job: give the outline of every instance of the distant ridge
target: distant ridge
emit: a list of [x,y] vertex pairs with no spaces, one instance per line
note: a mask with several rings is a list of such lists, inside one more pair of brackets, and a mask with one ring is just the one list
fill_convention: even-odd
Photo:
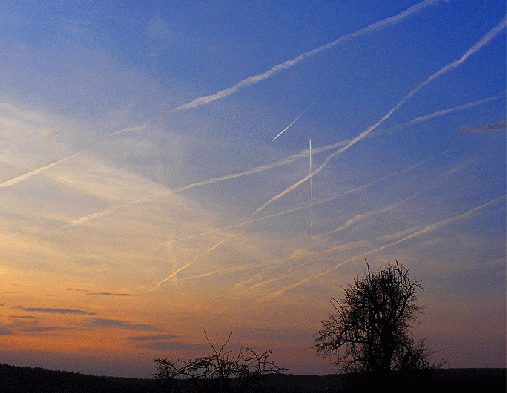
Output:
[[78,373],[62,371],[49,370],[37,367],[20,367],[4,364],[0,364],[0,392],[5,393],[26,393],[30,392],[45,393],[65,392],[72,393],[139,393],[149,392],[153,381],[148,379],[125,378],[85,375]]
[[[64,392],[69,393],[139,393],[158,392],[158,385],[155,379],[129,378],[87,375],[72,372],[49,370],[37,367],[19,367],[6,364],[0,364],[0,393],[25,393],[29,392],[46,393]],[[463,369],[437,369],[431,379],[405,380],[399,390],[394,386],[390,393],[400,391],[426,391],[431,388],[431,393],[455,391],[473,391],[506,392],[507,368],[465,368]],[[266,376],[266,391],[275,393],[280,392],[287,392],[305,393],[362,391],[360,382],[358,387],[354,380],[357,376],[348,374],[320,375],[302,375],[282,374]]]

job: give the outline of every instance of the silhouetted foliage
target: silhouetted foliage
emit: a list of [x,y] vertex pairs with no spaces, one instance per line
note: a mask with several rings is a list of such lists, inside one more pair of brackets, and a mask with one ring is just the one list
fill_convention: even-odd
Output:
[[262,391],[262,381],[266,375],[283,373],[286,369],[278,366],[269,359],[272,351],[266,351],[260,354],[250,348],[242,348],[236,352],[226,349],[232,334],[231,332],[224,344],[218,347],[212,344],[205,331],[206,338],[212,349],[212,354],[194,359],[173,361],[166,358],[155,359],[157,371],[154,376],[161,381],[162,390],[169,392],[185,392],[189,391],[210,392],[249,392]]
[[430,364],[423,340],[417,343],[410,337],[410,325],[416,318],[420,308],[416,303],[416,292],[422,287],[418,282],[409,280],[409,271],[396,261],[396,266],[389,265],[376,273],[372,272],[369,267],[366,275],[355,279],[353,284],[346,287],[344,298],[340,301],[333,298],[331,302],[335,310],[327,319],[321,322],[322,326],[317,334],[315,348],[319,354],[336,356],[338,365],[342,371],[359,373],[363,375],[373,374],[377,378],[389,378],[393,370],[409,378],[421,370],[429,370],[439,366]]

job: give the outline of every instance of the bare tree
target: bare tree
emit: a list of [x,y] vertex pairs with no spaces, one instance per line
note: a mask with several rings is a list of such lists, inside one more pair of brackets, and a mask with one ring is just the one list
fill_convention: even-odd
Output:
[[420,308],[416,303],[416,295],[421,286],[419,282],[409,280],[409,271],[396,261],[395,265],[389,265],[376,273],[372,272],[369,267],[366,275],[355,279],[353,284],[344,290],[346,296],[340,301],[332,298],[331,303],[336,310],[324,320],[315,340],[315,347],[318,353],[324,355],[333,355],[337,357],[337,365],[345,372],[359,371],[372,373],[376,375],[385,375],[393,371],[419,370],[435,367],[428,362],[428,354],[424,346],[424,340],[416,344],[410,336],[410,325],[416,318]]
[[271,351],[266,351],[259,354],[251,348],[242,348],[238,351],[226,350],[226,347],[229,343],[232,331],[228,336],[224,344],[218,347],[211,343],[205,331],[206,338],[212,349],[213,354],[193,359],[172,361],[165,358],[155,359],[157,371],[155,377],[163,382],[164,391],[173,392],[199,391],[204,392],[252,392],[260,389],[262,380],[266,375],[282,373],[287,369],[278,366],[270,359]]

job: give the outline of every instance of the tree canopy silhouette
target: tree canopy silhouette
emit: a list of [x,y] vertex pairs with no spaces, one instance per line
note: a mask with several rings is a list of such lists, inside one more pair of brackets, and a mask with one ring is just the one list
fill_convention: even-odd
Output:
[[422,341],[416,343],[410,336],[411,323],[415,320],[420,309],[416,303],[418,290],[422,288],[420,283],[410,279],[408,270],[396,261],[396,265],[389,265],[381,269],[376,273],[372,272],[369,267],[366,275],[355,279],[353,284],[344,289],[345,295],[341,301],[332,298],[331,302],[335,310],[324,320],[315,340],[315,348],[319,354],[336,356],[338,366],[345,372],[358,371],[384,375],[392,371],[410,371],[435,368],[428,360],[428,354]]

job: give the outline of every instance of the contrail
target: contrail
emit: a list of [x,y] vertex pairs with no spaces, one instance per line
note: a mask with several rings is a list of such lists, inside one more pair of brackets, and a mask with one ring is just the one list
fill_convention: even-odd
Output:
[[[427,188],[426,186],[425,189],[421,190],[416,193],[385,208],[380,210],[359,215],[348,221],[340,227],[332,231],[320,234],[319,236],[328,235],[341,230],[345,229],[361,219],[390,210],[401,204],[422,194]],[[289,286],[282,289],[284,291],[308,282],[337,268],[358,258],[364,257],[378,250],[373,250],[362,254],[358,257],[350,258],[330,269]],[[339,246],[341,254],[345,246],[348,250],[352,244],[354,249],[359,244],[363,247],[367,244],[363,241],[359,242],[355,241]],[[409,169],[412,169],[448,151],[446,151],[432,157],[422,162],[420,162],[411,167],[395,173],[385,176],[390,177],[396,174],[401,173]],[[404,236],[408,233],[410,238],[416,231],[420,231],[418,227],[414,227],[404,231],[397,237]],[[324,251],[325,252],[335,252],[336,246],[335,248]],[[454,171],[444,174],[444,176],[452,175]],[[368,184],[376,183],[382,179],[376,179],[378,180]],[[385,235],[382,239],[387,238]],[[349,190],[348,193],[354,190]],[[442,178],[437,184],[441,182]],[[368,185],[360,187],[363,188]],[[390,239],[393,236],[389,236]]]
[[178,282],[187,281],[203,278],[208,277],[214,275],[226,273],[231,273],[239,271],[250,270],[257,268],[258,268],[258,266],[254,266],[244,265],[226,269],[222,269],[209,272],[194,276],[182,278],[178,279]]
[[293,120],[290,124],[279,133],[271,140],[274,141],[286,131],[305,113],[315,104],[315,102],[310,105]]
[[[39,174],[49,169],[75,157],[81,154],[86,150],[89,149],[99,143],[98,140],[87,147],[82,149],[75,153],[69,155],[54,162],[44,166],[42,166],[24,174],[11,179],[0,183],[0,189],[3,188],[9,187],[21,181],[23,181],[31,177]],[[126,128],[115,132],[108,135],[100,140],[119,134],[123,132],[131,131],[135,131],[139,132],[145,129],[148,124],[148,122],[143,125],[135,127],[130,128]]]
[[[313,180],[311,177],[310,182],[310,197],[311,211],[310,213],[311,217],[310,222],[312,228],[313,226],[313,204],[312,206],[313,200]],[[311,139],[309,139],[309,173],[312,173],[312,146]]]
[[369,251],[365,255],[380,251],[397,245],[414,237],[419,236],[424,234],[435,230],[449,223],[462,219],[468,219],[479,213],[483,209],[490,206],[495,204],[505,199],[507,195],[503,195],[497,198],[479,206],[469,210],[466,212],[459,215],[455,216],[449,218],[427,226],[422,229],[400,239],[394,242]]
[[[419,196],[424,192],[428,190],[428,187],[426,187],[421,190],[406,198],[385,207],[379,210],[367,212],[363,214],[358,214],[351,219],[347,220],[344,224],[337,228],[331,231],[320,234],[319,236],[330,235],[341,231],[349,227],[357,222],[369,217],[389,211],[402,204]],[[410,167],[398,172],[392,173],[386,177],[391,177],[398,174],[415,168],[430,160],[431,160],[443,154],[448,153],[448,150],[447,150],[426,160],[420,162]],[[449,175],[455,172],[446,174]],[[443,180],[441,179],[437,184]]]
[[[144,197],[120,206],[115,207],[71,221],[71,225],[79,225],[89,220],[110,214],[122,208],[129,206],[143,203],[148,201],[206,185],[237,178],[248,175],[258,173],[278,167],[290,164],[299,159],[304,158],[310,155],[310,151],[305,149],[298,153],[273,163],[265,165],[258,166],[248,170],[205,180],[181,187],[177,189],[165,190],[159,193]],[[454,111],[463,110],[502,98],[502,96],[495,96],[483,99],[418,117],[410,121],[394,127],[388,130],[396,130],[408,127],[412,125],[454,112]],[[317,148],[312,148],[312,154],[320,153],[336,149],[348,144],[351,140],[345,140],[333,144],[327,145]],[[306,209],[310,206],[305,206],[289,210],[281,213],[284,214],[300,210]],[[262,220],[268,217],[276,217],[281,214],[273,214],[261,219]],[[316,202],[316,204],[324,203],[330,200],[326,199],[322,202]],[[62,162],[70,158],[70,156],[59,161]],[[132,129],[124,129],[119,132],[129,131]],[[397,172],[387,176],[396,176]],[[136,130],[143,126],[135,127]],[[376,181],[382,181],[385,177]],[[256,222],[257,219],[248,222]],[[339,196],[334,196],[331,200]],[[361,188],[352,191],[360,190]],[[370,186],[367,185],[361,187]]]
[[27,179],[53,167],[62,163],[77,156],[82,153],[82,149],[81,151],[77,152],[52,163],[38,168],[19,176],[13,178],[4,182],[0,183],[0,188],[4,188],[9,187],[19,182]]
[[229,237],[227,235],[225,238],[213,246],[208,249],[204,252],[196,256],[189,262],[185,265],[176,270],[176,271],[157,284],[157,286],[161,286],[161,285],[177,275],[180,272],[184,270],[189,267],[196,262],[196,260],[205,255],[211,252],[217,248],[226,241]]
[[148,121],[143,124],[138,126],[130,127],[125,128],[115,132],[109,135],[109,136],[113,136],[118,135],[122,133],[131,132],[136,132],[139,136],[141,133],[141,132],[145,130],[148,125],[149,125],[150,121]]
[[[70,222],[71,226],[79,225],[89,220],[111,214],[121,209],[126,207],[143,203],[153,200],[185,191],[193,188],[200,187],[211,184],[253,174],[276,168],[282,166],[287,165],[297,160],[305,157],[309,155],[309,150],[304,150],[298,153],[273,163],[265,165],[258,166],[248,170],[205,180],[203,181],[197,182],[175,189],[167,189],[160,192],[137,199],[115,207],[110,208],[100,212],[75,219]],[[344,146],[349,141],[343,141],[333,144],[327,145],[317,149],[313,149],[313,153],[319,153],[335,149],[340,146]]]
[[[168,195],[174,192],[184,191],[188,189],[231,179],[251,174],[258,173],[280,166],[286,165],[291,163],[298,159],[303,158],[310,154],[308,150],[304,150],[275,163],[256,167],[250,170],[215,178],[210,179],[182,187],[177,190],[169,191],[163,193]],[[455,111],[468,109],[491,101],[503,98],[503,96],[493,96],[451,108],[418,117],[408,122],[401,124],[390,129],[387,131],[394,131],[425,121],[454,112]],[[5,188],[39,174],[54,166],[58,165],[83,153],[84,149],[79,151],[50,164],[38,168],[24,174],[0,183],[0,189]],[[342,141],[334,144],[326,145],[322,147],[311,150],[314,154],[336,149],[338,147],[346,145],[349,141]],[[90,219],[108,214],[118,209],[113,209],[110,211],[106,211],[73,220],[72,225],[77,225]],[[143,124],[143,125],[124,129],[114,132],[108,136],[112,136],[131,131],[139,132],[145,129],[148,123]],[[158,194],[154,198],[162,196]],[[142,203],[145,199],[141,201],[135,203]],[[88,146],[88,149],[92,146]]]
[[326,198],[316,200],[309,204],[307,204],[290,209],[281,212],[270,214],[266,216],[249,219],[238,224],[234,224],[216,229],[214,230],[176,239],[177,241],[186,240],[216,232],[218,230],[225,230],[237,228],[249,224],[258,222],[307,209],[313,206],[324,204],[349,194],[363,190],[384,180],[402,173],[416,168],[449,152],[448,150],[436,154],[411,166],[398,171],[394,172],[363,185],[353,188],[341,193],[332,195]]
[[483,99],[450,108],[441,110],[430,114],[420,116],[415,118],[408,122],[392,127],[387,131],[395,131],[407,127],[438,117],[457,111],[467,109],[487,103],[491,101],[500,99],[506,96],[494,96]]
[[216,100],[221,99],[233,94],[242,89],[267,79],[277,73],[294,66],[301,61],[307,58],[329,49],[337,45],[367,34],[381,29],[389,25],[393,25],[403,20],[412,14],[433,4],[437,3],[442,0],[426,0],[417,4],[394,16],[389,17],[354,32],[342,36],[334,41],[311,50],[300,55],[291,60],[289,60],[274,66],[266,72],[249,77],[230,87],[214,94],[198,98],[176,108],[171,110],[171,112],[185,110],[205,105]]
[[[379,210],[374,211],[370,211],[363,214],[357,214],[351,219],[347,220],[344,224],[333,230],[320,235],[327,235],[337,233],[348,228],[357,222],[369,217],[389,211],[395,208],[397,204],[393,204]],[[411,199],[415,196],[411,196],[405,200]],[[402,201],[398,203],[402,203]]]
[[424,87],[438,77],[459,66],[471,56],[485,45],[505,28],[507,20],[505,16],[500,23],[492,29],[474,45],[460,58],[446,65],[433,74],[411,91],[404,97],[385,115],[376,123],[351,140],[348,144],[328,156],[320,167],[308,175],[279,194],[273,197],[257,209],[253,214],[256,214],[264,209],[265,207],[289,193],[324,169],[331,160],[336,156],[347,150],[355,144],[366,137],[386,120],[403,105]]
[[482,210],[499,202],[506,199],[506,195],[505,194],[499,197],[481,205],[471,209],[466,212],[449,218],[427,226],[415,232],[396,241],[380,247],[376,249],[365,252],[360,257],[356,257],[340,263],[331,268],[324,271],[318,274],[283,288],[278,291],[259,300],[258,303],[275,298],[290,290],[328,274],[347,263],[364,257],[368,255],[399,244],[408,240],[414,237],[423,235],[427,233],[435,230],[445,225],[458,220],[471,218],[478,214]]

